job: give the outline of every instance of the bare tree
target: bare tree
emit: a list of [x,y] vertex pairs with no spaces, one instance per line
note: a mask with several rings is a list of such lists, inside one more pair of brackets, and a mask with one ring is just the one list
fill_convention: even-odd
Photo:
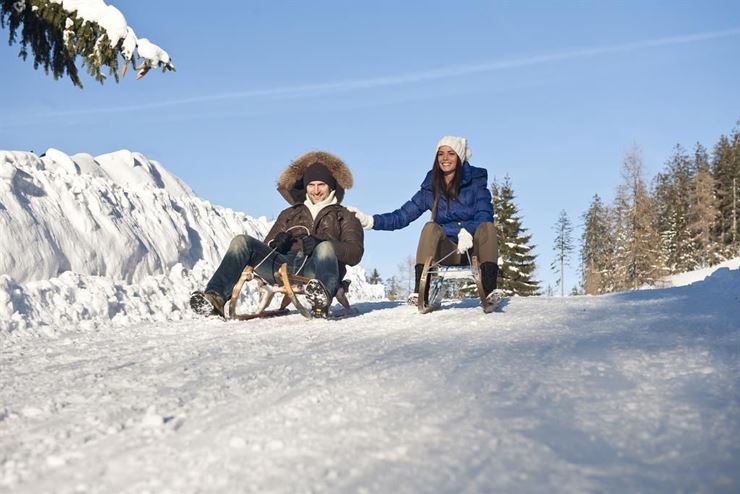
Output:
[[636,145],[625,154],[622,172],[623,182],[618,188],[615,208],[617,225],[616,230],[616,253],[617,289],[636,289],[645,284],[654,284],[663,273],[663,269],[660,258],[660,239],[656,226],[656,219],[653,201],[647,189],[643,175],[643,167],[641,151]]
[[400,286],[408,294],[412,293],[413,291],[415,279],[415,258],[412,256],[406,256],[398,266],[399,273],[398,282]]

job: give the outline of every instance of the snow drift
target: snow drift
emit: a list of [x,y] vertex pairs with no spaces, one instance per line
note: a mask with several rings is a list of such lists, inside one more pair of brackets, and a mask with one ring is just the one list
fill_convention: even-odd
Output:
[[[188,186],[158,163],[138,153],[123,150],[95,157],[85,154],[69,155],[51,148],[41,157],[25,152],[0,152],[0,321],[0,331],[90,321],[115,321],[120,323],[188,317],[186,304],[188,292],[204,285],[234,235],[243,232],[262,239],[272,224],[264,217],[256,219],[198,198]],[[353,283],[349,299],[370,299],[382,296],[382,289],[367,285],[362,268],[350,268],[348,277]],[[246,303],[253,303],[254,295],[247,288]]]
[[139,153],[120,151],[96,157],[83,154],[69,156],[51,148],[41,159],[32,153],[0,152],[0,245],[3,255],[0,259],[0,272],[20,282],[49,279],[68,271],[137,283],[149,275],[163,274],[178,262],[190,270],[201,258],[214,264],[219,258],[219,253],[235,233],[242,232],[263,237],[270,225],[264,218],[256,220],[246,215],[213,205],[196,197],[190,188],[155,161],[151,161]]

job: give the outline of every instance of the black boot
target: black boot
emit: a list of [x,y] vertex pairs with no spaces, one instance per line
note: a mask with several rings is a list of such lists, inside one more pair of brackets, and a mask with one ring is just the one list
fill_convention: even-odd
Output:
[[493,262],[483,262],[480,266],[482,282],[484,291],[487,297],[497,286],[498,264]]
[[420,284],[421,277],[423,270],[424,265],[422,264],[416,264],[415,267],[415,276],[414,293],[418,293]]
[[329,307],[332,298],[322,282],[317,279],[310,279],[303,288],[306,295],[306,299],[311,303],[311,312],[313,317],[324,318],[328,318],[329,312]]
[[196,291],[191,294],[190,303],[191,308],[196,314],[209,317],[214,316],[224,317],[224,310],[225,302],[222,296],[214,292],[208,292]]
[[[424,266],[423,264],[415,264],[415,277],[414,292],[408,297],[407,303],[411,305],[417,305],[418,303],[419,289]],[[427,284],[424,296],[425,303],[428,300],[429,284]]]

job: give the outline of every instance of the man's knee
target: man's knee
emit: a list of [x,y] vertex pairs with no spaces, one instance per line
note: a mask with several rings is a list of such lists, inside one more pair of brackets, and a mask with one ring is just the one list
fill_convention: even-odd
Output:
[[313,255],[323,259],[330,258],[336,258],[336,255],[332,241],[322,241],[316,245],[314,250]]
[[236,235],[231,241],[228,250],[232,252],[240,252],[246,250],[250,244],[257,240],[252,237],[248,235],[244,234]]

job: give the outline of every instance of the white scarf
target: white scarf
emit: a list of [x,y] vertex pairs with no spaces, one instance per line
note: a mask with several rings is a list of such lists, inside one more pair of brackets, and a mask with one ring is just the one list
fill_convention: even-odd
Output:
[[304,204],[309,210],[311,214],[313,219],[315,220],[319,212],[326,206],[339,203],[335,195],[335,191],[331,190],[327,198],[319,202],[314,204],[311,200],[307,194]]

